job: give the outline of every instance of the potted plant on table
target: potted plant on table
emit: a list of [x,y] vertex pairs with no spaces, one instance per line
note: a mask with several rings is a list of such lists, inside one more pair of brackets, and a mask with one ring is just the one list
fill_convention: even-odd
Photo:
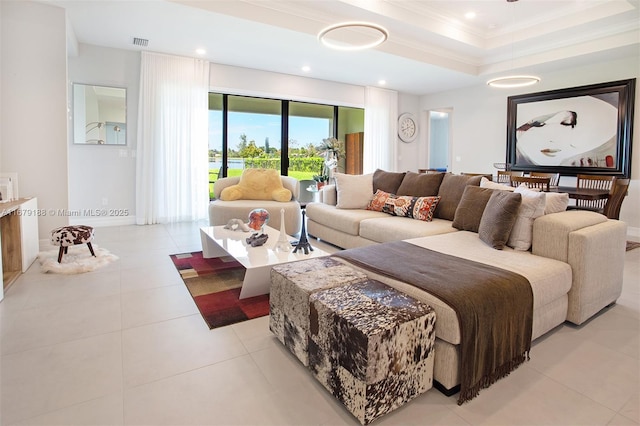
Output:
[[313,180],[316,181],[316,185],[318,190],[319,190],[327,183],[329,179],[328,175],[322,174],[318,174],[320,175],[313,175]]

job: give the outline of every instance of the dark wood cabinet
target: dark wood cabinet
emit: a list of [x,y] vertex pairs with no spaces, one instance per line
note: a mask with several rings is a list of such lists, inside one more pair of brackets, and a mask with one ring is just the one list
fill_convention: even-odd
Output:
[[353,133],[345,134],[345,149],[346,153],[345,166],[345,174],[363,174],[363,152],[364,132],[359,132],[357,133]]

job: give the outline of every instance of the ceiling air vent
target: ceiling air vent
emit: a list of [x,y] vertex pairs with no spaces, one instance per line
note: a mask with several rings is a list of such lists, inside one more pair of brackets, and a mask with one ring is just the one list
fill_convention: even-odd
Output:
[[148,46],[149,40],[136,37],[134,37],[133,42],[134,45],[144,47]]

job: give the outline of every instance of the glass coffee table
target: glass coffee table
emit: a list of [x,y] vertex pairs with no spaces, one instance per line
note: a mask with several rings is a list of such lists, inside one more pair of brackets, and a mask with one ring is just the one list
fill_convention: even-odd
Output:
[[242,299],[270,293],[270,273],[272,266],[280,264],[326,256],[331,254],[315,247],[307,254],[300,250],[293,254],[293,247],[288,251],[276,249],[280,232],[268,226],[264,227],[264,231],[269,237],[266,243],[262,246],[254,247],[247,243],[246,239],[251,236],[253,232],[245,232],[226,229],[222,226],[200,227],[201,238],[204,258],[231,256],[246,268],[245,275],[239,298]]

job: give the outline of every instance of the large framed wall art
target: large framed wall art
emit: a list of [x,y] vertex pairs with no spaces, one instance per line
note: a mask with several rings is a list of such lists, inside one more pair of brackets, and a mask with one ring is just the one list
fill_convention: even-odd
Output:
[[507,134],[507,166],[514,170],[553,172],[571,176],[579,174],[605,174],[629,178],[631,170],[631,153],[634,107],[635,79],[619,81],[508,97]]

